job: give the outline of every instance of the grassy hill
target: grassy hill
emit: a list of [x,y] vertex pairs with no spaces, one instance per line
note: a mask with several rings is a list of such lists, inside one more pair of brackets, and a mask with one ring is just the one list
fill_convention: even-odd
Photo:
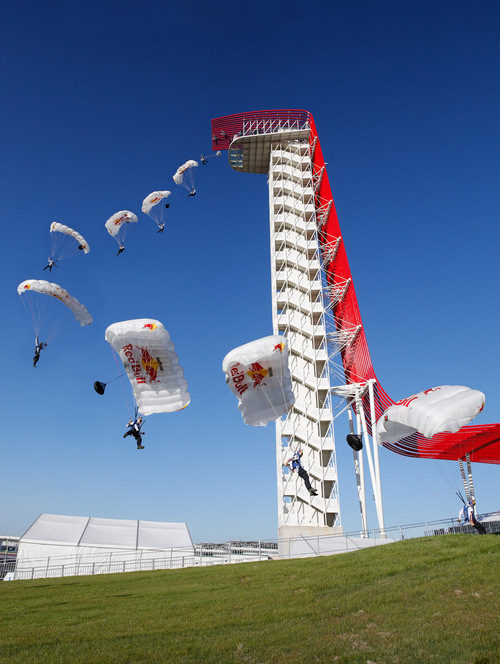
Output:
[[178,570],[0,583],[0,663],[80,664],[231,663],[240,664],[431,663],[497,664],[500,660],[500,536],[449,535],[396,543],[352,553],[311,559],[275,561]]

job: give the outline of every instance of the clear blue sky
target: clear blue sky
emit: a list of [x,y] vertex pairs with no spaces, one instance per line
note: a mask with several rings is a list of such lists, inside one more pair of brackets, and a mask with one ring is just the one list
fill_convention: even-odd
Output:
[[[225,157],[198,171],[198,197],[189,200],[171,179],[179,163],[210,150],[210,118],[231,113],[270,108],[304,108],[313,112],[322,144],[375,369],[386,390],[397,399],[438,384],[463,384],[486,392],[486,409],[477,422],[499,422],[498,293],[500,8],[497,2],[215,2],[5,2],[0,10],[1,167],[2,399],[3,411],[0,532],[20,535],[41,512],[187,522],[195,541],[275,537],[277,524],[274,429],[245,427],[221,371],[222,358],[233,347],[272,332],[266,177],[233,173]],[[148,417],[144,452],[121,437],[129,415],[127,393],[116,381],[101,398],[91,389],[94,379],[107,380],[118,372],[103,331],[111,322],[144,316],[159,318],[172,335],[190,388],[192,404],[180,413]],[[85,304],[95,319],[88,329],[73,324],[45,350],[36,371],[32,366],[33,331],[15,287],[26,278],[41,278],[49,251],[49,223],[55,219],[80,230],[89,241],[92,253],[66,261],[51,276]],[[406,459],[382,450],[381,460],[386,521],[390,525],[455,516],[460,506],[453,492],[461,487],[458,470],[453,463]],[[342,422],[337,442],[341,507],[346,530],[360,527],[352,462]],[[153,189],[173,190],[166,233],[157,236],[153,223],[139,211],[142,199]],[[498,466],[474,467],[479,512],[500,509]],[[103,228],[107,217],[123,208],[139,213],[139,224],[130,230],[126,253],[116,258],[116,245]]]

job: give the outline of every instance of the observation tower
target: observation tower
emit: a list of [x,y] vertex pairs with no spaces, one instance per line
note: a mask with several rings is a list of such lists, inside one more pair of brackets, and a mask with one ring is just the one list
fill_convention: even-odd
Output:
[[[320,144],[312,115],[305,110],[271,110],[230,115],[212,120],[212,145],[214,150],[228,150],[230,166],[238,172],[267,174],[269,191],[272,314],[273,333],[286,335],[289,343],[291,375],[296,402],[287,415],[276,422],[276,446],[279,538],[300,535],[342,533],[334,431],[335,401],[340,399],[350,418],[352,432],[363,438],[369,463],[379,527],[384,528],[377,448],[371,449],[369,437],[373,422],[367,425],[361,403],[364,398],[373,417],[374,373],[366,370],[371,366],[356,298]],[[353,451],[363,531],[367,529],[363,451]],[[310,496],[302,480],[284,464],[298,448],[303,451],[302,463],[319,495]]]

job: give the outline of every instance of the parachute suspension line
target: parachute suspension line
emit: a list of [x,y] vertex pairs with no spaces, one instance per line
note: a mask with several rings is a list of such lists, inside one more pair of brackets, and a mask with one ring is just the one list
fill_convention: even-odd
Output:
[[470,455],[468,452],[466,455],[466,460],[468,476],[468,479],[470,495],[472,502],[475,503],[475,491],[473,481],[471,463],[470,459]]
[[[127,409],[129,414],[137,409],[137,407],[129,390],[127,390],[123,381],[121,384],[124,397],[124,400],[127,405]],[[114,349],[112,349],[112,354],[115,362],[119,370],[123,367],[120,359],[118,355]]]
[[465,493],[465,495],[468,502],[470,499],[469,487],[465,473],[462,459],[459,459],[458,461],[461,474]]

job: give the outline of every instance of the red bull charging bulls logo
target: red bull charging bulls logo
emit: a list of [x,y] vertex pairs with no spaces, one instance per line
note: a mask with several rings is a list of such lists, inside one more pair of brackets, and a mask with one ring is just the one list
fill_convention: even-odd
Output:
[[[159,361],[152,356],[146,348],[135,346],[128,344],[121,349],[125,357],[125,362],[128,362],[136,382],[140,384],[157,382],[157,378],[160,367]],[[134,350],[139,351],[141,357],[136,357]]]

